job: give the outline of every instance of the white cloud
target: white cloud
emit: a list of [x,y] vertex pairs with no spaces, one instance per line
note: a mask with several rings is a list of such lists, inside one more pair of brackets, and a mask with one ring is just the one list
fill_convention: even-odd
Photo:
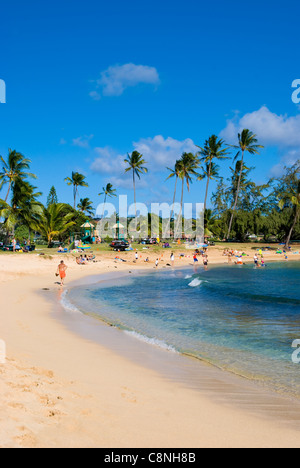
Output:
[[[101,148],[99,147],[94,149],[97,156],[94,160],[91,165],[91,170],[96,173],[109,177],[109,182],[115,187],[122,188],[128,190],[132,190],[132,173],[124,173],[127,166],[124,160],[127,158],[127,154],[120,154],[111,148],[109,147],[105,147]],[[138,185],[139,189],[144,189],[148,187],[148,182],[145,177],[138,181]]]
[[93,139],[94,135],[88,135],[90,136],[84,135],[86,136],[83,136],[73,139],[72,142],[73,145],[82,148],[89,148],[90,146],[90,141]]
[[101,96],[97,91],[93,91],[89,93],[89,95],[93,100],[97,101],[101,100]]
[[128,63],[128,64],[112,66],[100,73],[100,78],[96,82],[97,90],[92,91],[90,95],[93,99],[98,100],[101,98],[101,92],[103,96],[120,96],[129,87],[133,87],[142,84],[148,84],[156,86],[159,85],[160,81],[158,71],[153,67],[142,65],[136,65],[132,63]]
[[153,138],[146,138],[133,143],[134,149],[143,155],[149,166],[152,171],[157,172],[163,170],[167,167],[173,167],[175,163],[181,156],[183,152],[195,152],[197,149],[193,141],[189,138],[181,141],[169,137],[165,139],[162,135],[158,135]]
[[289,117],[286,115],[279,115],[271,112],[265,105],[258,110],[251,113],[248,113],[241,117],[237,115],[232,119],[228,120],[226,128],[219,135],[225,139],[227,143],[237,144],[237,134],[246,128],[250,130],[257,135],[258,142],[266,147],[278,147],[280,161],[270,169],[270,175],[275,177],[281,175],[285,166],[290,166],[300,159],[300,115]]
[[112,174],[117,174],[125,172],[126,165],[124,161],[128,155],[122,155],[118,153],[110,147],[104,147],[102,148],[98,147],[93,150],[97,155],[93,162],[91,166],[91,170],[97,173]]
[[260,143],[267,146],[277,146],[281,148],[290,148],[300,145],[300,114],[296,116],[290,117],[286,115],[278,115],[271,112],[266,106],[262,106],[259,110],[246,114],[240,118],[236,116],[232,119],[227,121],[227,127],[221,132],[220,136],[225,139],[228,143],[237,143],[237,134],[242,130],[246,128],[256,134]]
[[[150,173],[156,173],[162,171],[166,171],[166,167],[174,167],[176,160],[180,158],[183,152],[195,152],[197,148],[191,139],[187,139],[180,141],[169,137],[165,139],[162,135],[158,135],[153,138],[147,138],[141,139],[137,142],[133,142],[133,149],[142,154],[147,164],[146,165]],[[127,157],[127,154],[121,154],[109,147],[98,148],[94,149],[96,156],[91,166],[92,171],[99,173],[109,174],[119,178],[122,185],[127,185],[127,182],[124,182],[124,173],[127,166],[124,161]]]

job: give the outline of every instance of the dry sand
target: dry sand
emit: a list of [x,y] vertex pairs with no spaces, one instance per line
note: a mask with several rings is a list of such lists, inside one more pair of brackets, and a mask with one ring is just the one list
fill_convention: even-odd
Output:
[[[83,338],[62,325],[52,314],[53,305],[48,298],[52,291],[59,291],[54,274],[60,257],[48,259],[34,255],[0,255],[0,288],[1,298],[0,321],[0,339],[5,340],[7,348],[7,364],[0,364],[0,447],[103,447],[107,448],[128,447],[135,448],[190,447],[300,447],[299,431],[300,411],[296,403],[269,395],[253,388],[244,380],[238,379],[231,382],[230,377],[217,370],[213,374],[202,363],[198,364],[199,374],[203,373],[203,392],[190,388],[183,383],[164,378],[158,371],[132,361],[109,348]],[[135,265],[132,253],[117,255],[129,261],[124,263],[114,259],[115,253],[101,254],[99,262],[79,267],[72,256],[65,257],[69,266],[67,283],[91,275],[114,271],[127,271],[136,268],[153,268],[156,254],[141,252],[142,258]],[[227,262],[217,250],[210,250],[210,263]],[[180,260],[176,258],[176,266],[193,263],[190,256]],[[168,262],[169,252],[161,257],[160,269]],[[224,387],[229,398],[221,398],[220,386]],[[143,261],[146,256],[150,256],[151,262],[148,266]],[[254,252],[249,252],[251,260]]]

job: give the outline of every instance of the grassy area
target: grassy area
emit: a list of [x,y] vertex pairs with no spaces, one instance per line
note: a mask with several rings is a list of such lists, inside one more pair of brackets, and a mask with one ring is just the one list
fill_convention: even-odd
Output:
[[[225,249],[229,249],[241,251],[246,250],[256,250],[260,248],[271,247],[272,250],[277,250],[279,244],[267,244],[263,242],[255,243],[235,243],[217,242],[215,246],[210,249],[223,251]],[[186,246],[183,242],[180,246],[176,243],[172,243],[170,248],[165,249],[160,245],[156,245],[146,246],[150,248],[145,250],[145,246],[137,243],[133,243],[132,246],[134,250],[147,252],[147,251],[159,254],[166,252],[174,251],[174,253],[183,252],[187,250]],[[27,254],[26,255],[33,255],[42,254],[46,257],[52,257],[61,256],[62,254],[58,252],[58,248],[53,248],[51,249],[46,246],[37,246],[35,251]],[[95,254],[99,254],[107,252],[112,252],[112,250],[108,244],[104,243],[105,244],[90,245],[91,249],[86,251],[87,253],[91,251]],[[19,253],[5,252],[0,250],[0,255],[23,255],[25,254]],[[292,247],[299,249],[299,244]],[[193,250],[192,246],[191,250]]]

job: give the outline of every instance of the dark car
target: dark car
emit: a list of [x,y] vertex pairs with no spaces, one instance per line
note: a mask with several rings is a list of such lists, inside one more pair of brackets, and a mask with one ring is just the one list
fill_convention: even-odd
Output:
[[111,248],[116,251],[125,251],[128,247],[129,249],[129,243],[127,241],[123,240],[114,240],[116,241],[112,241],[110,245]]
[[140,243],[144,245],[156,245],[157,243],[157,239],[155,238],[143,238],[145,239],[141,239]]

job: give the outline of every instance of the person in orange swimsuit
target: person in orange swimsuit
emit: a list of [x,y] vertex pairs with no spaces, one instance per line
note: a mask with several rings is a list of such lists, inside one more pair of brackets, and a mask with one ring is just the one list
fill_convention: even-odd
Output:
[[64,284],[64,281],[66,277],[66,271],[68,267],[65,265],[64,261],[61,261],[59,265],[58,264],[58,269],[57,273],[60,277],[61,281],[61,286],[65,285]]

